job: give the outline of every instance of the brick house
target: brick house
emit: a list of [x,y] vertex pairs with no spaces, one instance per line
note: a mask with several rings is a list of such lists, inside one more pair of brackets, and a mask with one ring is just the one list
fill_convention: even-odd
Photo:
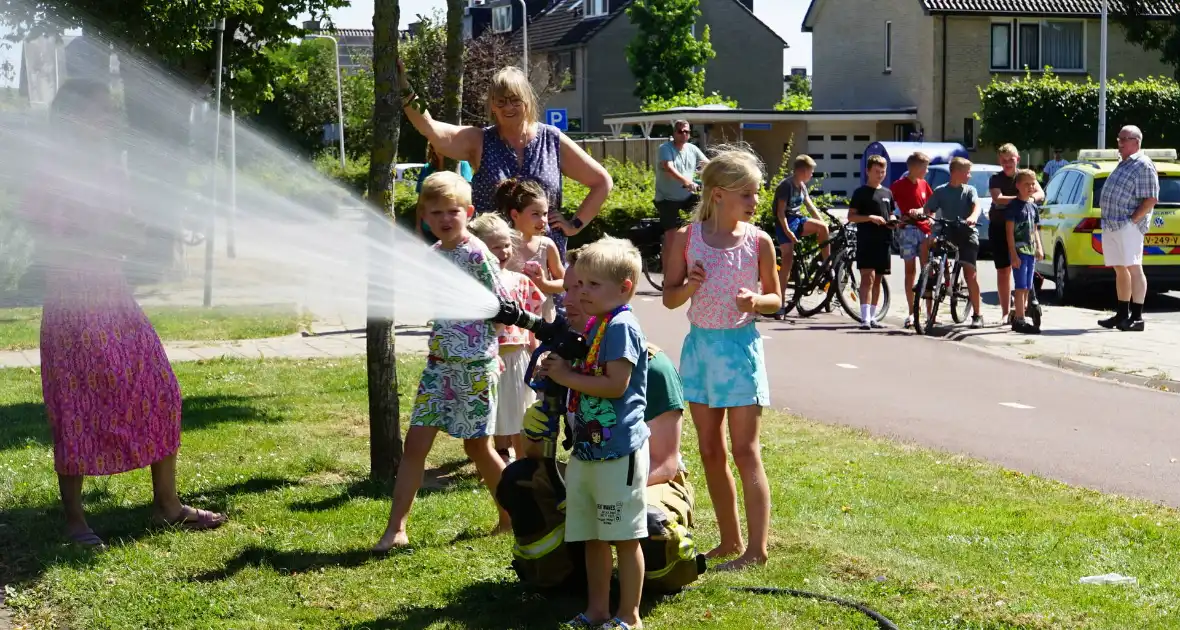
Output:
[[[980,106],[978,88],[989,83],[993,77],[1007,78],[1051,66],[1056,74],[1081,81],[1098,74],[1101,0],[874,0],[872,12],[863,10],[864,0],[811,0],[801,30],[813,34],[813,106],[818,109],[917,109],[913,131],[921,131],[926,141],[954,141],[977,150],[977,122],[974,117]],[[1108,77],[1172,76],[1173,68],[1160,62],[1158,52],[1147,51],[1127,41],[1125,33],[1112,16],[1108,25]],[[1111,12],[1118,10],[1118,1],[1111,3]],[[898,127],[899,137],[910,129]],[[989,149],[985,162],[995,157]]]
[[[611,113],[639,111],[640,103],[633,93],[635,82],[626,59],[626,48],[638,32],[624,13],[631,0],[550,0],[540,13],[529,19],[528,32],[531,71],[569,73],[570,81],[564,90],[549,97],[542,107],[566,110],[573,131],[602,132],[611,129],[604,119]],[[784,40],[753,14],[753,0],[700,0],[700,26],[709,25],[715,56],[706,66],[706,93],[716,91],[748,107],[770,108],[782,98]],[[493,32],[510,33],[516,46],[522,45],[518,1],[499,0],[491,2]]]

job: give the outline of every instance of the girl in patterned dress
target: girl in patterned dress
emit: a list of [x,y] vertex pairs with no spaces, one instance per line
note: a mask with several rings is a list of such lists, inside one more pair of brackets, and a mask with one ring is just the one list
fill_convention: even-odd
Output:
[[[721,538],[720,544],[705,556],[714,557],[742,554],[718,568],[725,570],[766,563],[771,496],[760,455],[759,429],[761,409],[770,403],[762,340],[755,326],[756,313],[773,314],[781,305],[781,291],[776,270],[774,244],[769,235],[752,224],[762,180],[762,166],[757,157],[747,150],[721,150],[702,172],[702,199],[692,223],[676,232],[664,259],[665,279],[663,302],[672,310],[691,300],[688,316],[692,327],[682,346],[680,369],[685,393],[696,429],[708,488],[716,512]],[[727,415],[735,463],[742,478],[750,546],[743,550],[734,481],[729,468],[724,428]]]
[[514,245],[514,254],[508,265],[509,270],[525,273],[546,296],[542,314],[546,321],[553,321],[556,315],[555,296],[560,297],[564,292],[563,281],[565,270],[557,245],[546,233],[546,217],[548,213],[548,201],[544,191],[536,181],[509,179],[501,183],[496,190],[495,199],[497,211],[510,221],[521,237]]
[[53,435],[54,459],[65,514],[67,537],[81,545],[103,549],[104,541],[88,526],[81,501],[84,476],[105,476],[150,466],[153,483],[153,520],[192,529],[213,529],[225,523],[227,516],[182,505],[176,490],[176,460],[181,434],[181,393],[158,335],[137,303],[123,272],[123,259],[140,228],[128,211],[124,192],[127,173],[117,167],[118,157],[107,135],[117,127],[109,83],[72,78],[61,85],[52,105],[54,126],[69,149],[47,159],[42,177],[22,210],[37,241],[38,256],[45,271],[45,290],[40,338],[41,373],[46,411]]
[[[522,436],[524,412],[536,402],[536,393],[524,382],[532,352],[538,344],[532,331],[515,326],[503,326],[499,336],[499,354],[502,365],[494,443],[497,452],[506,465],[524,453]],[[471,233],[485,243],[501,265],[506,265],[513,252],[513,234],[507,223],[498,214],[483,214],[470,223]],[[500,275],[501,281],[510,298],[531,314],[540,315],[544,297],[534,283],[525,275],[504,268]],[[508,446],[513,449],[510,456]]]
[[[497,325],[486,320],[470,321],[435,320],[432,325],[428,359],[417,390],[393,493],[391,512],[387,529],[373,550],[379,552],[410,545],[406,530],[409,512],[423,478],[426,458],[440,429],[464,441],[464,450],[493,496],[505,464],[496,454],[492,444],[497,418],[499,366]],[[425,180],[420,197],[424,217],[432,231],[439,239],[431,248],[498,295],[506,296],[500,277],[499,264],[484,243],[468,232],[468,221],[473,214],[470,184],[455,172],[443,171],[431,175]],[[509,516],[498,506],[500,519],[495,534],[511,530]]]

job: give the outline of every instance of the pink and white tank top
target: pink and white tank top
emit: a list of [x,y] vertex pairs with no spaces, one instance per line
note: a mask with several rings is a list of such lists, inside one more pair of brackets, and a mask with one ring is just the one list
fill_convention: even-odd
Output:
[[686,262],[690,270],[696,261],[702,261],[706,274],[706,280],[693,295],[688,313],[689,322],[698,327],[712,329],[740,328],[754,321],[754,313],[744,313],[737,308],[736,297],[740,289],[745,288],[760,294],[758,255],[760,229],[743,221],[744,232],[735,246],[727,249],[713,248],[704,241],[700,223],[695,223],[688,226],[689,240],[686,250]]

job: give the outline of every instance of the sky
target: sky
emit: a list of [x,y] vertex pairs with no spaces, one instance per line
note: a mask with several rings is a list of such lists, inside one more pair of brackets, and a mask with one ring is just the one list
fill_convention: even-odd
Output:
[[[811,69],[811,36],[801,32],[802,20],[809,3],[803,0],[754,0],[755,14],[788,42],[790,47],[784,52],[784,72],[797,65]],[[373,0],[353,0],[350,7],[333,11],[332,17],[337,28],[372,28]],[[401,0],[401,28],[405,28],[421,14],[429,15],[436,9],[445,10],[445,0]],[[8,60],[19,70],[19,46],[8,50],[0,50],[0,61]],[[16,85],[16,81],[10,82],[0,79],[0,86]]]

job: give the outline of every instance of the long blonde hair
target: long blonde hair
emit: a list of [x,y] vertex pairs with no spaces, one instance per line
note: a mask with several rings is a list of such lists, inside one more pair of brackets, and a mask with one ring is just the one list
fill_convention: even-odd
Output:
[[718,205],[714,198],[714,190],[736,191],[751,186],[760,187],[763,181],[763,162],[747,145],[724,145],[716,148],[713,155],[703,170],[701,177],[702,185],[701,199],[694,213],[693,222],[705,222],[715,217]]

